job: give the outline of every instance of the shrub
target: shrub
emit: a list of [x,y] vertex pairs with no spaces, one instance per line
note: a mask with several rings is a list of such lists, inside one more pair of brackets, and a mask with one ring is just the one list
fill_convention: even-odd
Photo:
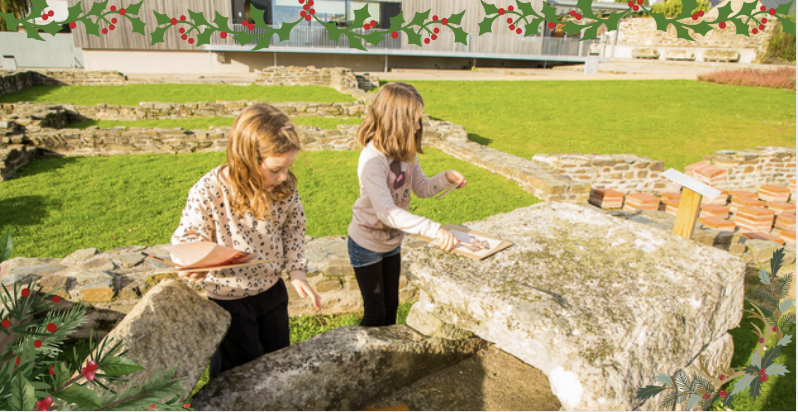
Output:
[[[783,61],[792,62],[796,61],[796,36],[792,34],[783,32],[782,24],[780,20],[777,20],[769,42],[766,54],[762,59],[764,61],[770,58],[774,58]],[[795,14],[789,16],[794,23],[795,20]]]
[[796,69],[785,67],[781,68],[768,70],[747,69],[733,70],[724,70],[698,76],[698,80],[713,83],[729,85],[764,87],[792,90],[796,91]]
[[[653,5],[651,9],[652,13],[663,13],[666,17],[671,18],[679,16],[682,12],[682,8],[683,8],[681,0],[666,0],[665,2]],[[697,13],[698,11],[702,11],[706,12],[710,10],[711,6],[708,0],[697,0],[698,7],[690,13]]]

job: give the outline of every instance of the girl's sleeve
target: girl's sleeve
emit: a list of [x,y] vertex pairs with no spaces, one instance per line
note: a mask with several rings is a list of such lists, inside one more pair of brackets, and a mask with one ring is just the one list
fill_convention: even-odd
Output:
[[306,219],[302,202],[297,190],[285,201],[286,213],[286,217],[283,224],[282,231],[283,252],[286,260],[285,265],[285,269],[292,280],[306,280],[307,264],[304,251],[305,247]]
[[416,196],[420,198],[427,198],[435,195],[447,188],[451,184],[446,177],[445,171],[438,174],[431,178],[427,178],[420,166],[418,158],[416,155],[416,160],[412,170],[413,177],[412,182],[413,182],[412,189]]
[[392,197],[390,190],[387,186],[388,176],[388,168],[376,157],[365,162],[361,173],[360,180],[378,219],[387,226],[412,234],[417,234],[434,239],[441,225],[427,218],[415,215],[396,206]]
[[171,240],[172,244],[178,244],[196,242],[215,242],[215,224],[212,213],[213,208],[212,199],[208,193],[208,189],[203,187],[200,181],[189,191],[187,203],[182,213],[179,225],[173,234]]

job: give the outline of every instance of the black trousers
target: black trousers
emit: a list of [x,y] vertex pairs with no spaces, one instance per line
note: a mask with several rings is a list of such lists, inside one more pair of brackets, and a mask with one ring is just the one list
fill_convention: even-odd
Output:
[[289,320],[287,308],[288,296],[285,283],[281,279],[268,290],[257,295],[235,300],[223,300],[209,299],[220,306],[231,314],[231,325],[220,346],[212,357],[210,367],[210,378],[212,379],[223,372],[252,361],[263,355],[280,349],[290,345]]
[[363,326],[384,326],[396,324],[396,319],[399,300],[399,285],[401,270],[401,253],[396,255],[384,258],[379,262],[364,267],[354,268],[355,274],[364,302],[364,316],[359,325]]

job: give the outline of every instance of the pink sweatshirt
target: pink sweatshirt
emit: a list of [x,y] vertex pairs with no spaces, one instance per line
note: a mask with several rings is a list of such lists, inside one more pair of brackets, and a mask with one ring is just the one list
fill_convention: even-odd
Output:
[[306,280],[307,262],[304,255],[306,220],[301,199],[296,191],[284,200],[273,203],[270,220],[256,220],[250,211],[241,219],[230,208],[230,192],[227,186],[220,184],[221,165],[204,176],[189,191],[187,203],[178,226],[172,237],[172,244],[192,242],[213,242],[248,253],[258,253],[258,260],[285,258],[283,263],[268,263],[229,269],[210,271],[201,284],[211,298],[222,300],[238,299],[262,293],[273,286],[280,278],[283,271],[287,271],[292,280]]
[[401,244],[404,233],[417,234],[434,239],[441,224],[426,218],[408,212],[411,198],[410,189],[417,197],[424,198],[433,196],[447,188],[450,184],[443,171],[432,178],[427,178],[420,167],[417,155],[413,164],[392,159],[375,149],[371,142],[363,150],[359,159],[358,174],[360,185],[360,197],[353,206],[353,218],[348,230],[349,236],[360,246],[371,251],[383,253],[393,250]]

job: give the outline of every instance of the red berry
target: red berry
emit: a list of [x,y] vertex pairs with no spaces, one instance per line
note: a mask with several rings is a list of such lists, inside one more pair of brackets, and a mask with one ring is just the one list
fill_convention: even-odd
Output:
[[437,35],[434,34],[431,36],[432,40],[437,40],[438,36],[437,38]]
[[119,12],[120,15],[125,15],[126,13],[126,12],[125,8],[121,8]]
[[53,10],[49,10],[47,14],[51,17],[54,16],[54,12]]
[[221,32],[220,35],[221,38],[224,39],[227,37],[227,33],[225,32]]
[[91,371],[87,371],[84,375],[84,376],[87,380],[88,381],[93,381],[95,378],[95,372]]
[[23,290],[22,288],[21,295],[24,297],[28,297],[30,293],[29,289],[25,288]]
[[719,26],[721,29],[725,29],[726,25],[726,23],[725,22],[721,22],[719,25]]
[[[758,33],[758,29],[756,28],[755,27],[752,31],[753,34],[757,34]],[[763,343],[762,341],[761,343]]]
[[428,38],[424,39],[424,43],[427,44],[431,43],[430,42],[430,40],[431,39]]
[[370,29],[370,25],[368,24],[364,24],[364,28],[365,30],[369,30]]
[[765,26],[761,24],[759,26],[759,30],[764,30],[765,28]]
[[70,22],[69,25],[70,29],[73,29],[73,31],[76,27],[76,23],[74,22]]
[[300,16],[304,18],[306,14],[307,13],[303,10],[301,11],[300,12]]
[[255,28],[254,22],[253,24],[251,24],[248,26],[249,30],[254,30]]
[[727,392],[725,390],[721,390],[719,393],[720,398],[725,398],[727,396]]
[[440,29],[436,27],[436,28],[433,29],[433,31],[436,35],[437,34],[440,32]]
[[35,405],[40,411],[42,407],[43,407],[44,403],[43,401],[36,401]]
[[53,371],[54,366],[50,366],[49,369],[49,374],[54,375],[55,375],[54,369]]
[[577,14],[576,18],[577,20],[581,20],[583,17],[583,15],[581,14]]
[[116,11],[116,6],[111,6],[110,9],[112,11]]
[[306,21],[310,21],[311,20],[311,16],[309,15],[305,15],[305,17],[304,17]]
[[190,38],[188,41],[189,44],[192,44],[196,41],[192,38]]
[[53,401],[52,397],[50,396],[48,396],[42,401],[48,406],[52,405]]
[[182,26],[179,30],[179,33],[183,34],[186,31],[184,27],[183,29]]
[[185,41],[186,39],[187,41],[188,36],[185,34],[184,33],[181,37],[181,39]]
[[522,29],[521,28],[517,28],[516,31],[517,34],[521,34],[522,33]]
[[186,409],[190,408],[191,404],[189,403],[187,403],[182,406]]
[[[759,338],[758,342],[760,343],[764,343],[765,342],[764,338]],[[752,29],[754,30],[754,33],[756,33],[756,29]]]
[[645,0],[637,0],[637,4],[639,5],[643,5],[644,1]]
[[34,345],[36,348],[40,348],[42,345],[42,344],[41,340],[36,340],[34,341]]
[[306,3],[303,7],[304,10],[306,11],[310,9],[310,6],[307,4]]
[[377,24],[378,23],[374,20],[372,20],[369,24],[373,27],[375,27]]
[[439,19],[440,18],[436,15],[434,15],[432,19],[432,20],[437,22]]
[[111,21],[114,25],[115,24],[119,21],[115,18],[112,18]]
[[775,15],[776,11],[774,8],[772,8],[769,10],[769,14],[771,15]]
[[706,393],[704,396],[705,399],[710,399],[711,395],[710,393]]
[[575,10],[571,10],[570,12],[570,16],[575,17],[576,15],[577,14]]
[[391,36],[393,39],[397,39],[399,37],[399,33],[397,32],[393,32],[392,31]]
[[172,25],[176,25],[177,24],[177,20],[176,18],[172,18],[170,21],[170,22]]
[[113,31],[115,28],[115,27],[113,24],[109,26],[109,29]]
[[699,17],[703,17],[704,15],[704,11],[699,11],[698,13]]
[[313,6],[315,3],[315,1],[313,0],[308,0],[308,4],[309,6]]
[[507,21],[508,24],[512,24],[513,20],[510,16],[509,18],[508,16]]
[[634,5],[633,8],[634,11],[638,11],[639,10],[639,6],[638,5]]
[[5,328],[9,328],[11,324],[9,320],[7,319],[6,319],[2,321],[2,326]]
[[447,18],[443,18],[441,21],[441,22],[443,25],[447,25],[448,24],[448,20]]
[[760,7],[761,12],[762,11],[766,11],[767,10],[766,5],[765,7],[764,5]]
[[774,332],[778,332],[778,328],[777,326],[773,326],[772,331]]
[[554,22],[550,22],[549,21],[548,26],[550,29],[554,29],[556,25]]
[[761,22],[764,24],[768,23],[767,22],[767,19],[766,18],[762,18]]
[[505,14],[505,10],[502,8],[500,8],[498,12],[499,15],[503,15]]
[[299,0],[299,4],[303,4],[305,1],[306,0]]
[[762,382],[766,382],[769,378],[768,375],[764,374],[763,373],[760,377],[760,379]]
[[723,381],[725,379],[725,375],[721,374],[720,376],[719,374],[719,380]]
[[154,410],[156,407],[156,405],[155,404],[151,404],[150,407],[150,408]]
[[509,7],[508,5],[508,11],[512,11],[511,12],[514,10],[514,6],[510,5]]
[[19,356],[16,359],[16,363],[14,364],[19,365],[21,360],[21,359]]
[[632,0],[627,3],[630,8],[635,4],[634,0]]
[[47,331],[51,332],[49,333],[54,333],[57,329],[56,325],[55,324],[51,322],[52,323],[48,323],[46,327]]
[[186,16],[182,15],[181,14],[180,21],[186,21]]
[[48,21],[49,16],[46,14],[42,14],[41,18],[46,21],[47,19]]
[[309,12],[310,15],[315,15],[315,9],[310,9]]
[[509,27],[510,30],[515,30],[515,27],[512,23]]
[[698,19],[698,15],[696,14],[694,14],[691,16],[693,20],[697,20]]

